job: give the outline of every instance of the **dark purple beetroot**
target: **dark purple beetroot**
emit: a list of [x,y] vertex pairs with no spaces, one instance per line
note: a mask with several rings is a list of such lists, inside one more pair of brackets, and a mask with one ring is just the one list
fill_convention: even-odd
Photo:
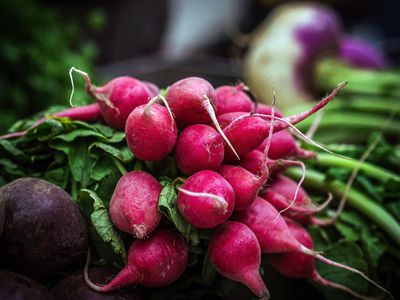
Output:
[[[130,288],[123,290],[107,293],[99,293],[91,289],[85,282],[83,276],[83,271],[81,271],[70,275],[59,282],[51,289],[51,293],[55,299],[60,300],[135,300],[139,300],[143,299],[138,292],[134,291]],[[109,283],[119,271],[109,268],[99,267],[89,269],[89,274],[90,278],[97,282]]]
[[0,299],[9,300],[52,300],[53,298],[50,294],[45,288],[35,281],[16,273],[10,271],[4,270],[0,270]]
[[20,178],[0,188],[0,202],[5,201],[5,219],[3,232],[0,238],[0,262],[2,267],[15,271],[35,279],[41,279],[53,275],[58,271],[70,264],[76,262],[85,257],[85,253],[88,247],[87,231],[84,220],[77,206],[73,201],[69,194],[55,185],[44,180],[33,178]]

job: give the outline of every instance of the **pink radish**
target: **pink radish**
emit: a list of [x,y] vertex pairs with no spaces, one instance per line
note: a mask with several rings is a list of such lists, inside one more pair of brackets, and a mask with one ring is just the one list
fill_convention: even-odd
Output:
[[223,129],[229,125],[232,121],[241,116],[249,114],[246,112],[227,112],[229,113],[220,114],[217,118],[221,128]]
[[131,171],[121,177],[116,186],[110,202],[109,211],[110,217],[115,226],[121,230],[134,235],[140,239],[147,237],[157,226],[161,219],[161,214],[158,210],[158,200],[162,187],[158,181],[151,175],[143,171]]
[[[73,120],[76,120],[88,122],[93,122],[101,119],[100,107],[98,103],[93,103],[93,104],[82,106],[70,108],[64,110],[60,112],[54,113],[50,117],[62,117],[69,118]],[[38,120],[28,129],[24,131],[10,133],[2,136],[0,136],[0,139],[4,139],[9,138],[24,136],[28,130],[33,128],[44,122],[46,119],[46,117],[43,117]]]
[[160,95],[160,91],[159,87],[155,84],[151,82],[143,81],[141,82],[144,83],[148,89],[150,93],[153,98],[159,95]]
[[[270,146],[268,154],[269,158],[274,159],[278,159],[290,157],[307,158],[314,158],[317,156],[314,152],[302,149],[297,145],[295,140],[291,134],[287,130],[283,130],[273,134],[272,137]],[[264,151],[265,146],[267,142],[266,138],[261,145],[256,150]]]
[[[321,206],[314,205],[304,189],[300,187],[298,190],[298,183],[283,175],[279,175],[271,181],[271,182],[261,194],[259,195],[273,205],[278,210],[286,210],[283,214],[303,223],[318,223],[318,219],[312,215],[324,209],[329,204],[333,197],[329,197]],[[293,205],[287,211],[286,208],[290,206],[290,203],[295,195],[297,189],[298,191]]]
[[219,87],[215,90],[216,98],[215,104],[218,115],[231,112],[249,112],[254,111],[255,105],[249,96],[244,92],[245,86],[243,83],[240,83],[235,86],[223,86]]
[[[131,112],[126,122],[125,129],[126,139],[128,146],[134,155],[138,158],[145,161],[158,161],[166,157],[171,152],[175,145],[177,138],[177,127],[171,112],[169,109],[168,104],[162,96],[157,96],[148,103],[137,107]],[[165,107],[153,102],[160,100],[158,99],[164,100],[166,107]]]
[[186,175],[191,175],[202,170],[216,170],[221,166],[224,155],[224,145],[220,134],[210,126],[202,124],[196,124],[185,128],[180,134],[176,144],[175,157],[179,170]]
[[[256,114],[250,114],[239,117],[229,124],[223,131],[240,157],[259,146],[268,135],[270,126],[270,123],[263,119],[271,116]],[[293,125],[305,119],[329,103],[335,96],[347,83],[341,83],[326,97],[309,109],[309,110],[281,119],[277,117],[275,119],[279,121],[285,121],[285,123],[279,122],[275,122],[273,130],[275,133],[289,127],[288,123]],[[232,149],[226,147],[224,161],[229,162],[237,159],[236,155],[230,150]]]
[[221,224],[229,218],[233,211],[235,200],[235,195],[232,186],[219,174],[213,171],[205,170],[196,173],[189,177],[179,189],[177,200],[177,205],[180,212],[187,222],[198,228],[212,228],[220,224]]
[[194,77],[189,77],[176,82],[169,87],[166,97],[169,104],[174,115],[179,128],[183,128],[195,124],[208,124],[211,120],[215,127],[231,150],[233,155],[237,157],[236,152],[222,130],[217,120],[213,106],[215,106],[215,93],[214,89],[210,83],[202,78]]
[[303,245],[293,236],[284,219],[280,215],[278,211],[271,204],[258,196],[256,199],[247,209],[236,212],[234,219],[245,224],[254,232],[259,242],[262,253],[269,254],[295,252],[311,256],[327,264],[353,272],[358,274],[368,281],[384,291],[388,293],[385,289],[366,276],[363,272],[348,266],[328,259]]
[[255,294],[261,299],[269,299],[269,293],[259,273],[261,258],[261,251],[256,237],[252,231],[245,225],[241,223],[233,221],[229,221],[221,225],[214,230],[209,241],[208,250],[209,257],[216,270],[224,276],[230,279],[243,283]]
[[106,123],[112,127],[120,130],[124,130],[126,121],[130,113],[138,106],[149,102],[152,97],[152,93],[144,83],[137,79],[127,76],[116,77],[101,87],[97,87],[92,84],[89,75],[86,73],[73,67],[70,71],[71,82],[73,87],[70,99],[70,103],[74,91],[74,87],[72,77],[72,72],[74,71],[83,76],[85,80],[87,93],[99,103],[102,117]]
[[[271,115],[272,113],[272,106],[267,105],[262,103],[257,103],[256,108],[256,112],[262,114]],[[283,117],[283,114],[278,110],[274,107],[274,115],[278,117]]]
[[[305,254],[296,252],[288,252],[290,253],[274,254],[268,255],[268,262],[278,271],[287,277],[296,278],[304,278],[309,279],[321,285],[341,290],[361,299],[375,299],[375,298],[362,295],[343,285],[324,279],[317,271],[314,258]],[[298,242],[309,249],[313,249],[314,245],[310,236],[306,229],[300,226],[300,225],[289,219],[285,219],[289,229]]]
[[140,240],[134,240],[128,252],[127,264],[112,281],[105,285],[100,286],[90,281],[87,271],[89,259],[85,268],[84,278],[89,287],[98,292],[107,292],[131,285],[138,284],[148,287],[162,287],[170,284],[179,278],[186,268],[188,261],[188,246],[184,239],[179,233],[166,229],[158,229],[152,233],[148,239]]
[[218,171],[231,185],[235,193],[235,206],[234,210],[241,210],[247,208],[255,199],[259,191],[265,182],[268,178],[268,169],[263,175],[259,177],[251,173],[245,169],[239,166],[225,164],[220,167]]

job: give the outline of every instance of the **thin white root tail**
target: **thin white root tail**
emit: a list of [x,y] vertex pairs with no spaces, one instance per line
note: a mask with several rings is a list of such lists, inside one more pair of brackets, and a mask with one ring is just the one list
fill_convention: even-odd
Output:
[[71,83],[71,87],[72,87],[70,96],[69,101],[71,107],[75,107],[72,102],[73,95],[75,91],[75,87],[73,77],[73,72],[75,72],[83,76],[84,79],[86,84],[86,89],[89,91],[91,87],[91,81],[89,76],[88,73],[85,72],[74,67],[71,67],[69,71],[69,75]]
[[176,188],[181,192],[189,196],[198,197],[208,197],[216,201],[221,208],[222,208],[224,212],[227,211],[228,204],[226,200],[223,198],[219,196],[209,193],[194,192],[181,188]]
[[239,161],[240,159],[240,158],[233,146],[230,142],[221,128],[216,117],[215,112],[209,99],[205,94],[203,103],[204,107],[208,113],[213,123],[217,130],[221,135],[224,140],[235,155]]

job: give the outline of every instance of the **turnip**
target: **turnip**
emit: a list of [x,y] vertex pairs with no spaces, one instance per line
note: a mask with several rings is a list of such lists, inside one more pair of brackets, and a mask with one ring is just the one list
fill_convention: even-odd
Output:
[[315,3],[290,3],[278,7],[259,27],[254,34],[255,38],[251,44],[245,60],[245,76],[248,84],[259,100],[265,103],[271,103],[271,73],[273,77],[273,82],[279,95],[281,109],[285,109],[301,102],[305,103],[312,99],[310,91],[313,85],[313,67],[319,58],[337,51],[341,36],[341,26],[339,18],[334,11],[325,6]]
[[[176,124],[166,101],[162,96],[157,96],[148,103],[137,107],[131,112],[126,122],[125,129],[126,139],[128,146],[136,158],[146,161],[158,161],[166,157],[171,152],[175,145],[178,136]],[[163,100],[166,106],[165,107],[154,102],[160,99]]]
[[162,287],[170,284],[179,278],[186,268],[188,261],[188,246],[185,240],[179,233],[168,229],[158,229],[151,234],[148,239],[140,240],[134,240],[128,251],[127,264],[116,276],[113,280],[105,285],[101,286],[90,281],[87,270],[88,269],[89,258],[85,268],[84,278],[89,287],[98,292],[107,292],[131,285],[138,284],[148,287]]
[[119,180],[114,190],[109,207],[109,212],[111,220],[117,228],[133,235],[140,239],[147,237],[157,226],[161,219],[161,214],[158,210],[158,198],[163,186],[151,175],[143,171],[131,171],[122,176]]
[[236,152],[220,127],[213,107],[215,106],[215,90],[209,82],[201,78],[195,77],[189,77],[176,82],[169,87],[166,96],[168,102],[174,115],[179,128],[183,128],[195,124],[208,124],[211,120],[215,127],[233,153],[237,157]]
[[101,114],[105,122],[112,127],[120,130],[124,130],[126,121],[130,113],[138,106],[148,103],[152,97],[152,93],[148,88],[146,84],[135,78],[127,76],[116,77],[101,87],[97,87],[92,84],[89,75],[86,73],[73,67],[70,70],[70,75],[73,88],[70,99],[70,103],[74,89],[72,78],[72,72],[75,71],[84,77],[86,84],[87,93],[99,103]]
[[[321,285],[341,290],[361,299],[376,299],[373,297],[369,297],[362,295],[343,285],[324,279],[319,273],[316,268],[314,258],[299,252],[288,252],[290,253],[274,254],[268,255],[268,262],[278,271],[287,277],[296,278],[304,278],[309,279]],[[291,233],[296,240],[309,249],[313,249],[314,245],[310,235],[309,234],[306,229],[289,219],[285,219]]]
[[224,86],[218,87],[215,91],[216,98],[215,99],[215,104],[216,110],[218,115],[231,112],[249,112],[254,111],[255,107],[254,103],[251,99],[244,91],[246,87],[243,83],[240,83],[235,86]]
[[212,228],[220,224],[221,224],[229,218],[233,211],[235,203],[235,194],[231,185],[219,174],[213,171],[205,170],[196,173],[189,177],[179,189],[177,200],[177,205],[180,212],[187,222],[198,228]]
[[341,59],[349,65],[360,68],[381,70],[387,67],[387,63],[383,54],[380,50],[373,45],[366,41],[360,38],[350,37],[345,37],[341,39],[340,44],[338,55]]
[[346,265],[333,261],[310,249],[303,245],[293,236],[284,219],[280,215],[273,205],[258,196],[247,209],[236,212],[234,219],[247,225],[255,234],[259,242],[262,253],[269,254],[295,252],[304,254],[315,258],[327,264],[356,273],[382,290],[388,293],[385,289],[368,277],[362,272]]
[[208,250],[209,257],[216,270],[224,276],[232,280],[240,282],[244,284],[255,294],[261,299],[269,299],[269,293],[259,273],[261,258],[261,250],[257,238],[251,230],[245,225],[241,223],[233,221],[229,221],[221,225],[214,230],[209,241]]
[[235,193],[235,206],[234,210],[241,210],[247,208],[255,199],[259,191],[265,182],[268,178],[268,168],[261,176],[256,176],[240,166],[236,166],[225,164],[219,168],[218,172],[229,182],[233,189]]
[[186,175],[191,175],[202,170],[217,170],[222,164],[224,156],[224,145],[220,134],[210,126],[202,124],[195,124],[185,128],[180,134],[176,144],[175,155],[175,160],[180,171]]
[[[273,132],[275,133],[285,129],[291,125],[297,124],[322,108],[328,104],[347,83],[346,81],[338,85],[331,93],[308,110],[288,117],[282,118],[259,114],[252,114],[240,116],[233,121],[223,130],[227,137],[230,141],[239,156],[240,157],[259,146],[268,135],[270,127],[270,123],[264,119],[273,119],[279,121],[274,125]],[[225,154],[224,161],[233,161],[237,159],[236,157],[230,148],[225,147]]]

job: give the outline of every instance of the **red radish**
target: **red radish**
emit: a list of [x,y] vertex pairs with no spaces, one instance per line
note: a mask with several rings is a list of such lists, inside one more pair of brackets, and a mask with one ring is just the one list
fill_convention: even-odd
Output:
[[210,126],[202,124],[195,124],[197,125],[192,125],[184,129],[180,134],[176,144],[175,157],[179,170],[186,175],[191,175],[202,170],[216,170],[221,166],[224,155],[224,146],[221,135]]
[[221,224],[229,218],[233,211],[235,200],[235,194],[231,185],[219,174],[213,171],[205,170],[194,174],[187,179],[179,190],[177,198],[177,205],[180,212],[187,222],[198,228],[212,228],[220,224]]
[[211,84],[207,81],[198,77],[189,77],[176,82],[169,87],[166,97],[171,109],[174,114],[179,128],[183,128],[195,124],[208,124],[211,120],[215,127],[233,153],[237,158],[236,152],[220,127],[213,107],[215,107],[215,91]]
[[[99,120],[101,117],[100,108],[98,103],[93,103],[93,104],[82,106],[70,108],[64,110],[60,112],[54,113],[50,117],[64,117],[69,118],[73,120],[76,120],[88,122],[93,122]],[[4,139],[9,138],[24,136],[28,130],[33,128],[44,122],[46,119],[46,117],[43,117],[38,120],[28,129],[24,131],[10,133],[2,136],[0,136],[0,139]]]
[[[296,252],[288,252],[290,253],[274,254],[268,255],[268,261],[274,268],[285,276],[293,278],[304,278],[309,279],[321,285],[341,290],[361,299],[372,299],[374,298],[362,295],[343,285],[324,279],[317,271],[314,258],[305,254]],[[301,244],[309,249],[313,249],[314,245],[310,236],[306,229],[289,219],[285,219],[286,222],[292,234]]]
[[160,91],[159,87],[155,84],[151,82],[143,81],[141,82],[144,83],[147,87],[150,92],[150,93],[153,98],[159,95],[160,95]]
[[99,103],[102,117],[106,123],[112,127],[120,130],[124,130],[126,121],[130,113],[138,106],[149,102],[152,97],[152,94],[146,85],[146,84],[135,78],[127,76],[116,77],[101,87],[97,87],[92,84],[89,75],[86,73],[73,67],[70,70],[70,75],[73,88],[70,99],[70,103],[74,91],[74,87],[72,77],[72,72],[75,71],[84,77],[86,84],[87,93]]
[[[127,144],[134,155],[138,158],[145,161],[158,161],[166,157],[171,152],[175,145],[177,138],[177,127],[171,112],[169,109],[168,104],[162,96],[157,96],[145,105],[141,105],[135,108],[130,114],[126,122],[125,131]],[[153,102],[160,100],[158,99],[163,99],[165,103],[166,107]]]
[[109,207],[110,218],[116,227],[121,230],[134,235],[140,239],[148,236],[157,226],[161,219],[161,214],[158,210],[158,200],[162,187],[158,181],[151,175],[143,171],[131,171],[121,177],[118,182],[114,190]]
[[[262,118],[271,117],[271,116],[256,114],[250,114],[239,117],[229,124],[223,131],[240,157],[259,146],[269,133],[270,123]],[[282,119],[278,117],[273,118],[280,122],[276,122],[272,131],[276,132],[280,131],[289,127],[288,123],[293,125],[305,119],[329,103],[335,96],[347,83],[341,83],[327,96],[308,110]],[[229,148],[225,148],[225,154],[224,161],[233,161],[237,159],[233,152]],[[280,121],[286,121],[283,123]]]
[[356,273],[385,292],[387,291],[368,277],[362,272],[346,265],[333,261],[310,249],[300,243],[292,234],[284,219],[280,215],[278,211],[271,204],[258,196],[256,199],[247,209],[236,212],[234,219],[245,224],[254,232],[259,242],[262,253],[268,254],[281,253],[296,252],[311,256],[327,264],[347,270]]
[[235,193],[235,206],[234,210],[241,210],[247,208],[255,199],[259,191],[265,182],[268,178],[268,169],[263,175],[259,177],[251,173],[245,169],[239,166],[224,164],[219,168],[218,172],[230,183]]
[[259,273],[261,261],[261,251],[256,237],[252,231],[245,225],[241,223],[233,221],[229,221],[221,225],[214,230],[209,241],[208,250],[208,256],[218,272],[229,279],[243,283],[255,294],[261,299],[269,299],[269,293]]
[[[293,136],[286,130],[282,130],[273,134],[271,139],[270,146],[268,154],[268,157],[272,159],[278,159],[290,157],[309,158],[316,158],[316,153],[302,149],[297,145],[295,140]],[[266,138],[258,148],[257,146],[257,150],[264,151],[267,142]]]
[[85,268],[84,278],[89,287],[98,292],[107,292],[131,285],[138,284],[148,287],[162,287],[170,284],[179,278],[186,268],[188,261],[188,246],[183,237],[177,232],[167,229],[158,229],[152,233],[148,239],[140,240],[134,240],[128,252],[127,264],[112,281],[105,285],[101,286],[90,281],[87,271],[89,259]]
[[249,112],[254,111],[255,107],[254,103],[248,95],[244,92],[245,86],[243,83],[240,83],[235,86],[223,86],[219,87],[215,90],[216,98],[215,104],[218,115],[231,112]]
[[241,116],[249,114],[246,112],[227,112],[229,113],[220,114],[217,118],[221,128],[223,129],[229,125],[232,121]]
[[[329,204],[332,199],[330,196],[326,202],[319,206],[314,205],[304,189],[298,187],[298,183],[283,175],[279,175],[278,177],[274,178],[265,190],[259,195],[273,205],[278,210],[286,210],[283,214],[303,223],[308,223],[319,222],[312,215],[324,209]],[[293,205],[287,211],[286,208],[290,206],[290,203],[295,196],[295,200]],[[298,191],[296,197],[295,194],[297,189]]]
[[[261,114],[272,115],[272,106],[261,103],[257,103],[256,108],[256,112]],[[283,114],[278,110],[274,107],[274,115],[278,117],[283,117]]]

